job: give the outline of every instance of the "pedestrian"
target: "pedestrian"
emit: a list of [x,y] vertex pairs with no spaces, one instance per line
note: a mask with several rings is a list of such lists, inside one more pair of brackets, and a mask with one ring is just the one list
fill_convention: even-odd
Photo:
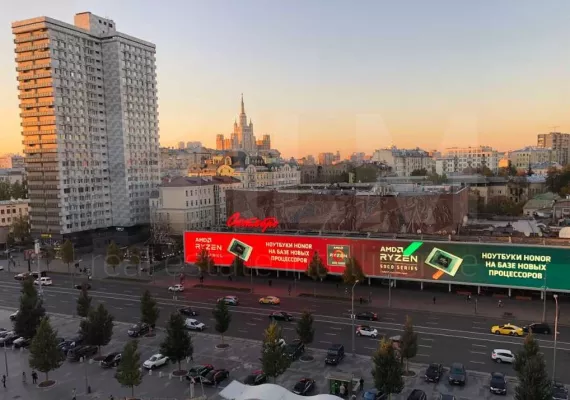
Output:
[[433,303],[435,306],[436,302],[436,298],[434,295],[433,299]]
[[360,383],[360,390],[363,390],[364,388],[364,380],[361,376],[359,383]]
[[22,380],[25,385],[26,382],[26,374],[24,370],[22,373]]
[[36,371],[33,370],[31,375],[32,375],[33,384],[36,384],[37,382],[38,377]]
[[498,307],[500,308],[504,307],[503,306],[502,300],[498,300]]
[[75,387],[72,391],[72,400],[77,400],[77,393]]
[[342,383],[339,389],[340,397],[341,397],[345,398],[344,397],[346,393],[346,388],[344,384],[345,383]]
[[4,375],[3,374],[2,379],[3,388],[6,388],[6,375]]
[[363,302],[363,298],[361,297],[359,297],[359,302],[362,306]]
[[288,293],[290,297],[292,289],[292,288],[290,284],[289,283],[288,289]]
[[272,281],[271,278],[268,282],[269,287],[272,287]]

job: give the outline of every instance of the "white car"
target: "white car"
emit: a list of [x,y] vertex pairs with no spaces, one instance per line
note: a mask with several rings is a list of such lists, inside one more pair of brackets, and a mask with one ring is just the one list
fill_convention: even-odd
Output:
[[206,325],[205,324],[200,322],[195,319],[188,318],[185,322],[185,327],[188,329],[192,330],[203,331],[206,327]]
[[167,364],[169,360],[168,357],[165,356],[159,353],[154,355],[148,359],[148,360],[143,363],[143,367],[147,369],[154,369],[163,366]]
[[41,282],[41,286],[51,286],[53,283],[51,278],[47,277],[42,277],[40,278],[35,280],[34,283],[36,285],[40,285]]
[[167,289],[171,292],[183,292],[184,290],[184,286],[180,284],[175,284],[177,285],[171,286]]
[[356,330],[356,334],[359,336],[365,336],[369,337],[376,338],[378,337],[378,333],[377,329],[374,328],[366,325],[360,325],[362,326],[358,326]]
[[503,349],[494,349],[491,355],[491,357],[495,362],[500,363],[513,363],[515,359],[515,355],[509,350]]
[[236,305],[236,307],[239,303],[239,300],[237,296],[233,296],[229,295],[231,296],[225,296],[221,298],[218,298],[217,302],[223,302],[228,305]]

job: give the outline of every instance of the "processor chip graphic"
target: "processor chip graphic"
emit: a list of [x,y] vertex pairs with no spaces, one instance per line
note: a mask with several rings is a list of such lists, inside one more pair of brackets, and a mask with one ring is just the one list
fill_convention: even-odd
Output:
[[241,241],[234,238],[230,243],[228,247],[228,252],[247,262],[253,250],[252,246],[248,245]]
[[457,256],[445,251],[434,247],[424,262],[437,270],[432,277],[434,280],[438,280],[440,278],[445,274],[450,276],[454,276],[457,272],[463,261],[463,259]]

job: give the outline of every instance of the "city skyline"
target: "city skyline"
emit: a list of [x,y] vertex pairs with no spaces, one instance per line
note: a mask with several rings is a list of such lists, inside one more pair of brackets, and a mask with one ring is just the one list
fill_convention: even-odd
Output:
[[[25,4],[10,4],[0,18],[5,33],[0,36],[0,83],[5,89],[0,97],[0,130],[6,139],[2,151],[21,153],[22,149],[13,54],[14,44],[9,29],[11,22],[44,15],[72,23],[70,15],[87,10],[113,18],[122,30],[157,44],[158,90],[162,146],[175,146],[178,141],[201,141],[205,146],[215,148],[216,134],[230,135],[240,94],[244,93],[258,135],[271,134],[273,146],[287,156],[300,157],[321,152],[340,150],[342,155],[395,145],[401,148],[443,149],[447,147],[488,145],[504,152],[536,143],[538,133],[570,130],[569,101],[565,95],[570,86],[566,73],[570,60],[563,48],[569,29],[562,21],[570,5],[555,1],[539,5],[532,2],[482,2],[466,5],[443,1],[430,5],[408,1],[413,7],[365,2],[356,7],[337,2],[265,4],[255,1],[245,1],[238,6],[223,2],[170,2],[179,11],[173,15],[152,2],[99,2],[96,6],[80,1],[49,4],[33,0]],[[255,23],[245,25],[239,21],[249,20]],[[139,23],[152,19],[152,24]]]

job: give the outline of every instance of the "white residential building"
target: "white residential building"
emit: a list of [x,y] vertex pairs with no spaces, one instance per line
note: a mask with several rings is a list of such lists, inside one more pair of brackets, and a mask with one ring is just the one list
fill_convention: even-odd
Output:
[[150,222],[149,199],[151,191],[159,184],[159,146],[155,50],[154,44],[118,32],[113,21],[87,12],[74,15],[74,25],[46,17],[41,17],[12,23],[12,31],[15,37],[18,83],[26,169],[30,202],[30,218],[33,236],[57,238],[95,229],[113,227],[130,227]]
[[242,187],[241,181],[231,177],[213,176],[215,177],[176,177],[166,181],[154,191],[149,201],[151,213],[151,224],[162,224],[168,226],[170,233],[179,235],[188,230],[197,230],[224,225],[226,218],[226,190]]
[[434,166],[434,161],[428,152],[425,151],[418,148],[409,150],[394,147],[390,148],[375,150],[371,159],[372,162],[382,163],[390,167],[397,176],[410,176],[413,171],[425,169],[430,174],[433,170]]
[[556,158],[556,154],[553,150],[549,148],[545,148],[535,147],[530,146],[518,150],[512,151],[508,153],[508,158],[511,162],[511,165],[517,168],[528,168],[529,165],[557,162]]
[[235,168],[229,165],[223,165],[218,168],[217,174],[220,176],[230,176],[238,179],[242,184],[242,188],[266,188],[268,187],[279,188],[298,185],[301,183],[301,172],[297,165],[283,164],[278,164],[257,166],[249,163],[245,168],[239,167]]
[[470,147],[460,148],[456,147],[450,148],[446,148],[443,153],[443,158],[448,159],[456,159],[457,172],[461,172],[469,167],[474,169],[486,167],[492,171],[497,172],[499,165],[499,160],[502,158],[503,154],[488,146],[480,146],[476,147]]

